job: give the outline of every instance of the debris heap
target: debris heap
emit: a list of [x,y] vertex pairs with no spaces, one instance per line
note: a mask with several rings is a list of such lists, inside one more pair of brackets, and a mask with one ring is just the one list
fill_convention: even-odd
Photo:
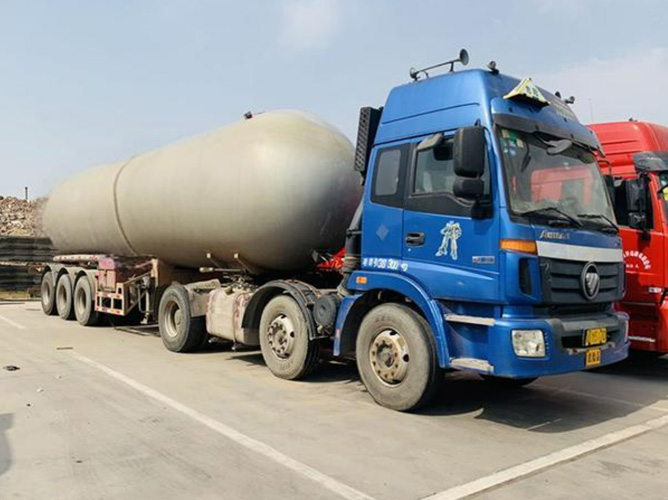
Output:
[[6,197],[0,196],[0,236],[15,236],[38,237],[44,236],[41,223],[41,214],[45,198],[40,198],[30,201],[23,200],[15,197]]

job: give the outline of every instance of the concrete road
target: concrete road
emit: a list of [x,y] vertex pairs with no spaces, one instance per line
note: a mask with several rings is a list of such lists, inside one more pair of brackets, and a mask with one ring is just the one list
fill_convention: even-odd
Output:
[[233,352],[223,346],[192,355],[169,353],[151,329],[131,332],[110,327],[88,328],[43,315],[37,302],[0,304],[0,367],[15,365],[19,371],[0,370],[0,499],[70,500],[117,499],[130,500],[235,499],[457,499],[462,498],[519,499],[523,498],[564,499],[580,496],[589,499],[666,499],[668,493],[668,359],[640,359],[598,371],[543,379],[524,389],[499,390],[471,375],[449,374],[436,404],[419,414],[401,414],[376,406],[364,391],[353,366],[328,364],[306,382],[287,382],[271,376],[257,351]]

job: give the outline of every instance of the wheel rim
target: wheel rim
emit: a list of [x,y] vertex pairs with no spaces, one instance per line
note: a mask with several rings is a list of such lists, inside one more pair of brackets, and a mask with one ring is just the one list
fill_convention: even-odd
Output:
[[174,338],[178,336],[182,330],[183,326],[183,314],[181,309],[176,301],[170,300],[165,309],[165,334],[170,338]]
[[274,356],[280,359],[288,359],[293,352],[296,341],[295,327],[291,319],[284,314],[280,314],[269,324],[267,334],[268,344]]
[[82,317],[85,313],[88,305],[87,302],[88,302],[85,290],[82,285],[76,289],[75,298],[75,310],[78,316]]
[[384,384],[390,386],[396,386],[402,383],[405,379],[408,372],[410,357],[408,347],[404,338],[400,333],[390,329],[386,329],[379,333],[373,340],[369,354],[369,360],[374,373],[379,380]]

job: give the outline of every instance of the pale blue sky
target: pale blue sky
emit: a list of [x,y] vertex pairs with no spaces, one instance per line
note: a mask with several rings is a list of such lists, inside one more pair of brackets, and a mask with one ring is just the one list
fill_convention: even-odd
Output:
[[338,126],[354,140],[358,109],[365,105],[382,105],[390,87],[408,81],[408,68],[446,60],[464,46],[471,52],[471,66],[481,67],[494,58],[502,71],[519,77],[532,76],[539,85],[578,97],[575,108],[583,121],[623,120],[632,117],[668,124],[668,5],[665,1],[543,0],[524,1],[254,0],[0,0],[0,195],[22,195],[24,184],[35,194],[46,194],[56,182],[90,166],[119,159],[240,119],[245,111],[296,108],[311,111]]

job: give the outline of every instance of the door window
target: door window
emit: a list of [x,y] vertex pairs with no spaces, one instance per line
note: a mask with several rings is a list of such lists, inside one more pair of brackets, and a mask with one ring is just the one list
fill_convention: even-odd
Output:
[[408,145],[391,148],[379,151],[374,171],[371,198],[372,202],[391,206],[400,207],[403,205],[404,189],[405,167],[407,159]]
[[417,153],[414,180],[412,193],[419,194],[430,194],[439,193],[454,196],[453,191],[453,186],[455,177],[452,145],[452,141],[448,141],[445,145],[435,148]]
[[[456,177],[454,170],[453,149],[453,139],[448,139],[438,147],[416,152],[414,156],[409,193],[406,203],[406,208],[415,211],[448,215],[471,216],[475,203],[467,200],[460,199],[455,196],[453,188]],[[486,168],[482,178],[485,184],[484,197],[489,197],[490,188],[488,168]]]

